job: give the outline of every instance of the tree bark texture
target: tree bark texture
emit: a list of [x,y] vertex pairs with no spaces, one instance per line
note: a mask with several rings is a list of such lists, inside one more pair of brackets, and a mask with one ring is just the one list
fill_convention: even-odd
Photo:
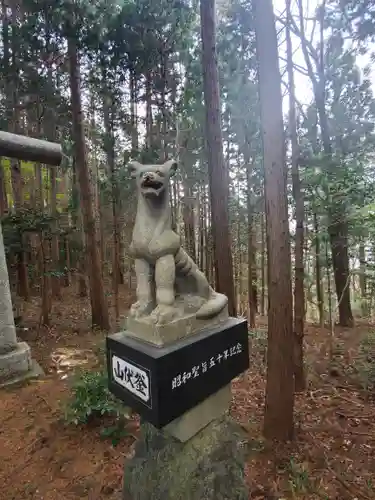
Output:
[[266,284],[266,245],[265,222],[265,214],[261,212],[260,216],[261,220],[261,260],[261,297],[260,312],[261,316],[265,317],[266,290],[265,292]]
[[248,297],[249,319],[249,324],[250,328],[256,328],[256,315],[258,311],[257,275],[256,260],[255,228],[254,222],[252,193],[251,182],[251,169],[250,158],[247,164],[247,201],[248,223]]
[[319,318],[320,326],[323,328],[325,320],[324,315],[324,299],[322,281],[321,258],[321,245],[319,231],[319,224],[317,215],[314,211],[313,220],[314,218],[314,228],[315,250],[315,273],[316,291],[318,307],[319,314]]
[[109,176],[111,180],[112,208],[113,232],[113,243],[112,266],[112,284],[115,301],[115,309],[116,321],[119,319],[119,284],[120,280],[119,276],[120,252],[120,247],[118,212],[118,193],[115,168],[115,143],[113,123],[113,117],[114,105],[112,97],[109,92],[104,99],[103,107],[104,111],[104,121],[106,137],[105,138],[105,147],[109,171]]
[[74,39],[69,37],[68,40],[68,52],[69,62],[73,126],[73,130],[75,145],[76,166],[80,188],[80,192],[83,218],[90,269],[89,272],[90,294],[92,313],[92,324],[106,330],[110,328],[109,319],[108,306],[105,299],[99,251],[96,244],[96,226],[92,203],[92,199],[90,187],[90,179],[87,161],[84,133],[80,86],[80,74],[77,50]]
[[200,5],[202,46],[202,58],[204,93],[206,113],[206,140],[211,204],[213,245],[214,253],[214,265],[217,291],[227,295],[229,314],[235,317],[236,311],[233,277],[233,266],[228,210],[228,196],[229,176],[225,165],[223,152],[222,139],[218,67],[216,49],[216,29],[215,0],[201,0]]
[[363,317],[367,317],[369,313],[368,304],[367,287],[366,264],[366,260],[365,243],[364,245],[365,237],[361,236],[359,247],[359,251],[360,273],[359,280],[361,295],[361,311]]
[[295,204],[296,216],[295,253],[295,272],[294,295],[294,348],[295,390],[298,392],[304,391],[306,385],[304,369],[304,357],[303,353],[304,333],[305,304],[304,287],[304,202],[299,171],[298,159],[299,157],[299,146],[297,136],[296,103],[295,94],[294,72],[293,61],[293,52],[290,27],[292,19],[291,6],[291,0],[286,0],[287,20],[286,33],[287,55],[287,63],[289,86],[289,130],[291,146],[292,187]]
[[282,108],[281,83],[278,61],[277,38],[273,11],[272,0],[254,0],[257,54],[260,91],[262,134],[264,154],[266,222],[268,257],[268,295],[269,299],[268,322],[267,378],[264,429],[264,433],[267,438],[285,441],[291,439],[294,433],[294,423],[293,419],[294,403],[293,326],[291,272],[290,241],[287,202],[287,176]]

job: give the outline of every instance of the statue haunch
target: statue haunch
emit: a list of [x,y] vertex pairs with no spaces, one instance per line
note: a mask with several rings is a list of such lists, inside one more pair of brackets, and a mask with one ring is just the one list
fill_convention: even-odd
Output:
[[180,313],[175,301],[177,297],[185,297],[189,308],[194,303],[194,299],[199,299],[195,314],[198,319],[209,319],[219,314],[227,306],[227,297],[214,291],[210,286],[206,278],[191,258],[181,247],[180,238],[171,228],[171,212],[169,204],[169,180],[177,168],[177,163],[171,159],[162,165],[143,165],[135,161],[130,163],[131,176],[136,180],[138,195],[138,204],[130,251],[131,255],[135,258],[135,268],[137,283],[137,302],[131,306],[130,316],[138,318],[147,316],[150,322],[164,324],[176,318]]

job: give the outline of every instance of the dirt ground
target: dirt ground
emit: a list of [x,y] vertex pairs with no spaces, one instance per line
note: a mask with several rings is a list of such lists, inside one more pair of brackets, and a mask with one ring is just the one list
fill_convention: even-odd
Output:
[[[138,431],[137,418],[129,422],[129,434],[116,446],[101,438],[98,426],[77,428],[66,426],[62,420],[62,406],[68,395],[68,376],[76,365],[94,367],[97,361],[93,350],[104,334],[90,332],[89,323],[90,311],[87,299],[78,299],[72,290],[64,290],[63,300],[53,306],[51,328],[39,327],[40,310],[37,298],[26,307],[23,326],[18,335],[30,345],[34,356],[46,372],[45,377],[23,386],[0,391],[0,500],[76,500],[84,498],[91,500],[119,500],[124,461],[131,456]],[[375,402],[348,381],[345,375],[345,366],[352,362],[359,340],[373,326],[362,324],[353,329],[336,331],[335,336],[342,352],[339,367],[327,375],[327,347],[328,331],[309,325],[306,334],[306,362],[308,373],[308,390],[296,398],[296,441],[288,446],[279,446],[265,442],[261,435],[265,382],[264,354],[260,348],[252,350],[250,370],[233,382],[232,416],[243,426],[249,437],[249,449],[246,473],[251,499],[280,500],[287,498],[340,500],[375,499]],[[125,310],[131,298],[122,289],[120,302]]]

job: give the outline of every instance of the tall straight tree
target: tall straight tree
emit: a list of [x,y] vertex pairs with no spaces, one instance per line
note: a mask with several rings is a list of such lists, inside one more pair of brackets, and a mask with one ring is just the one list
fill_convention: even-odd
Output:
[[326,107],[326,73],[324,29],[326,6],[326,0],[322,1],[318,10],[318,20],[320,27],[320,36],[319,51],[314,51],[314,58],[309,51],[309,41],[305,31],[305,14],[302,0],[297,0],[299,23],[297,31],[301,41],[301,47],[304,57],[308,74],[312,84],[319,120],[323,150],[325,157],[324,167],[328,182],[328,196],[332,201],[328,209],[328,232],[330,240],[334,275],[339,313],[339,322],[340,326],[352,327],[354,321],[351,307],[350,290],[350,274],[348,244],[349,240],[349,228],[345,204],[342,199],[340,183],[337,178],[337,165],[334,159],[334,151],[330,129],[330,122]]
[[92,313],[92,324],[106,330],[110,328],[108,306],[105,298],[99,249],[96,244],[96,229],[90,184],[90,180],[84,136],[83,119],[80,85],[80,72],[76,42],[71,34],[68,38],[68,51],[70,74],[70,82],[72,111],[73,133],[75,145],[75,156],[78,180],[80,188],[81,201],[84,227],[86,239],[86,244],[89,257],[88,261],[89,269],[90,296]]
[[206,112],[206,140],[212,219],[212,227],[214,254],[214,262],[217,290],[227,295],[229,312],[231,316],[236,316],[236,307],[233,278],[233,266],[229,226],[228,206],[229,190],[229,176],[225,165],[222,144],[221,114],[218,69],[216,46],[216,23],[215,0],[201,0],[200,5],[202,48],[203,81],[204,87],[204,97]]
[[287,65],[289,85],[289,131],[291,147],[292,180],[293,196],[295,201],[296,219],[295,250],[295,271],[294,294],[294,352],[295,374],[295,388],[296,392],[302,392],[305,388],[305,380],[303,356],[304,323],[305,311],[304,280],[304,263],[303,259],[304,251],[304,202],[299,172],[299,147],[297,135],[296,104],[293,59],[293,53],[291,35],[291,25],[292,21],[291,4],[291,0],[286,0],[286,13],[287,17],[286,32],[287,58]]
[[282,107],[281,80],[278,59],[278,49],[272,0],[254,0],[254,6],[261,114],[264,157],[266,221],[268,260],[268,284],[269,302],[268,325],[267,376],[264,428],[264,437],[286,441],[293,437],[294,429],[294,374],[293,351],[293,322],[290,243],[287,200],[287,175]]

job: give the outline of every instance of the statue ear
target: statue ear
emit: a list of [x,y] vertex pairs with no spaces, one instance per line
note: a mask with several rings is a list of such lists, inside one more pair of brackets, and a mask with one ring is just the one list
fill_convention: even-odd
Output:
[[140,168],[141,168],[142,165],[137,161],[133,160],[135,161],[131,161],[128,163],[128,167],[132,178],[136,178]]
[[165,171],[169,174],[169,178],[170,177],[174,176],[177,170],[178,166],[178,164],[176,160],[172,159],[173,160],[169,160],[163,164]]

